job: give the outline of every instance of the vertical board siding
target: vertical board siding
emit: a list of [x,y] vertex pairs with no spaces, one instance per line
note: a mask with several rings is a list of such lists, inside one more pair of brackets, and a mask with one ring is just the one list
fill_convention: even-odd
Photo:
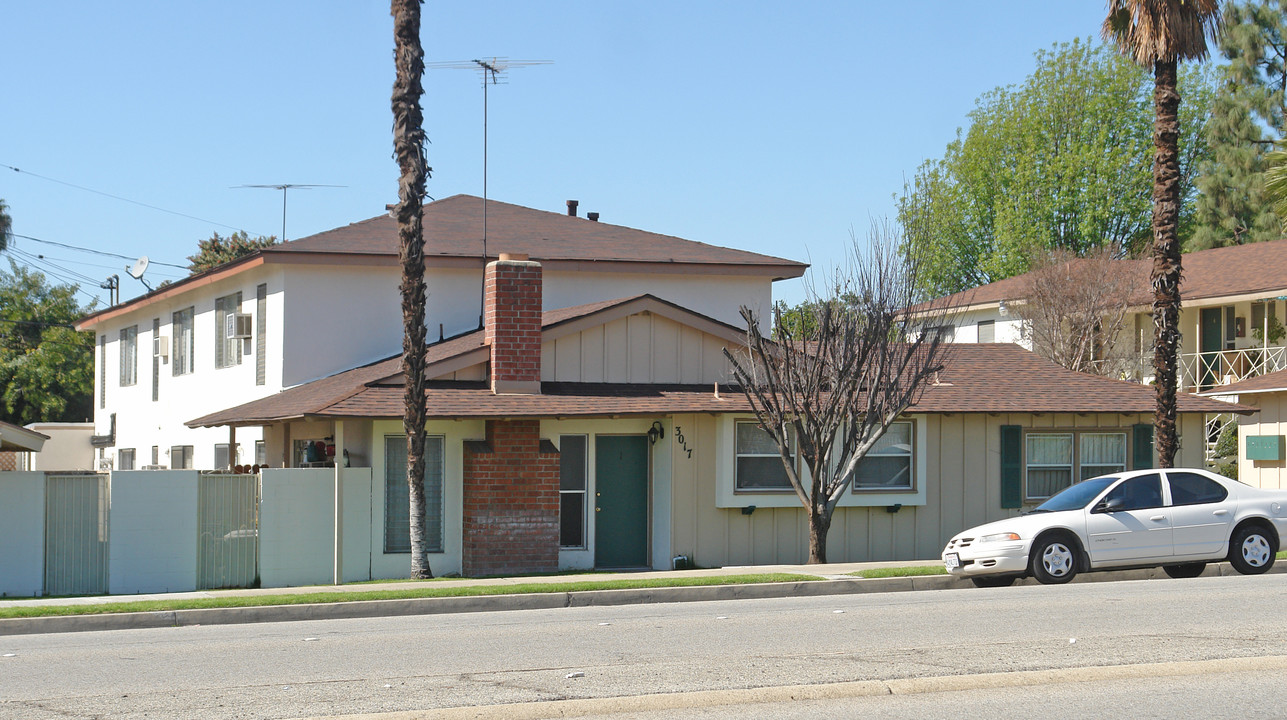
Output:
[[643,312],[545,342],[542,347],[542,381],[601,383],[673,383],[702,384],[725,381],[728,374],[722,351],[726,341],[651,313]]
[[108,561],[110,489],[107,474],[50,475],[46,476],[46,499],[44,595],[93,595],[108,593]]

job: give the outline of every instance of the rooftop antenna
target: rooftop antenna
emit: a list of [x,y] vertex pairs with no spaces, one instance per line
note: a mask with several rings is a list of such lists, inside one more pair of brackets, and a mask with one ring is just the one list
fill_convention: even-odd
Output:
[[493,57],[489,60],[477,59],[466,61],[453,61],[425,63],[428,69],[467,69],[477,71],[481,74],[484,100],[483,129],[483,258],[485,264],[487,257],[487,210],[488,188],[488,85],[507,84],[507,71],[513,68],[550,64],[552,61],[513,61],[503,57]]
[[142,277],[149,265],[149,260],[147,256],[142,256],[131,266],[126,268],[128,274],[132,277],[141,282],[150,293],[153,289]]
[[257,184],[233,186],[234,189],[246,188],[275,189],[281,190],[283,194],[282,227],[281,242],[286,242],[286,211],[287,191],[290,189],[307,189],[320,187],[341,188],[348,186],[336,185],[314,184],[288,184]]

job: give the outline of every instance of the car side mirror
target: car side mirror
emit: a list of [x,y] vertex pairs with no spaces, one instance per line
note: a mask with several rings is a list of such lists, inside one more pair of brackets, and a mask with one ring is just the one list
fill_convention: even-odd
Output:
[[1125,504],[1123,498],[1119,497],[1103,500],[1095,506],[1092,512],[1103,513],[1108,512],[1108,513],[1120,511]]

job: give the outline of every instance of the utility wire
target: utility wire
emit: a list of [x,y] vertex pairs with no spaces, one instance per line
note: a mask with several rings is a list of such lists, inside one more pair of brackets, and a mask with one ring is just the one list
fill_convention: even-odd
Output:
[[[58,242],[46,240],[16,233],[10,233],[11,236],[46,244],[103,256],[112,257],[128,260],[136,260],[136,257],[86,248]],[[160,265],[188,270],[188,266],[174,264],[157,261],[151,261],[150,264]]]
[[23,170],[1,162],[0,167],[7,168],[13,171],[84,191],[173,215],[234,230],[246,232],[244,229],[171,210],[75,184]]
[[26,259],[30,263],[50,267],[58,270],[70,276],[75,277],[81,282],[92,282],[96,283],[100,281],[74,270],[57,265],[50,260],[42,256],[29,253],[15,248],[12,253],[17,257]]

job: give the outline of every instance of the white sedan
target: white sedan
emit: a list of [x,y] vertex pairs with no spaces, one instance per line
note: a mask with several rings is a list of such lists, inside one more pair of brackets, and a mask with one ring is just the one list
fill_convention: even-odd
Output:
[[956,577],[969,578],[979,587],[1002,587],[1028,575],[1045,584],[1067,583],[1079,572],[1162,566],[1170,577],[1196,577],[1209,562],[1229,561],[1240,574],[1260,574],[1273,566],[1283,533],[1287,531],[1287,491],[1255,488],[1200,469],[1138,470],[1088,479],[1066,488],[1026,514],[967,529],[951,539],[941,555],[947,571]]

